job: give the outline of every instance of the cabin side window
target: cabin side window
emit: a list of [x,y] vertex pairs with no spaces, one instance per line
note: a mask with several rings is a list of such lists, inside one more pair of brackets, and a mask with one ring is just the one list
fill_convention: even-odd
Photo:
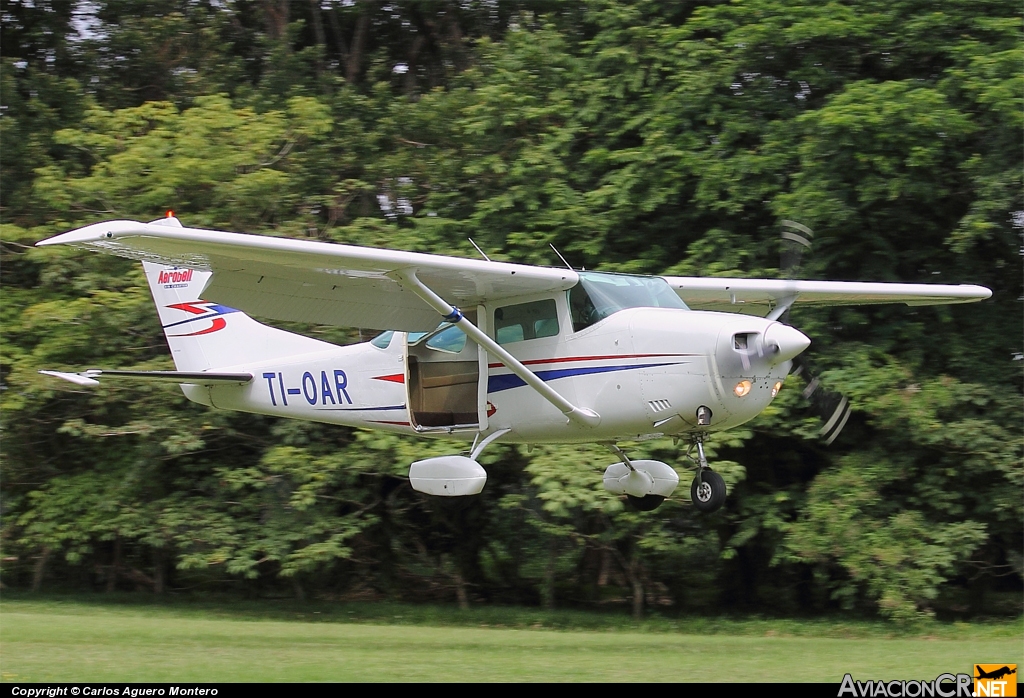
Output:
[[498,308],[494,313],[494,336],[499,345],[538,338],[558,336],[559,328],[555,299],[544,300]]

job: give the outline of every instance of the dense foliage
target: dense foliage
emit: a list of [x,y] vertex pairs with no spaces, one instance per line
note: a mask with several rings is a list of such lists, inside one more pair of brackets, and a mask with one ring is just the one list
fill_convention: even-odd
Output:
[[[232,589],[243,593],[593,605],[800,613],[850,609],[905,620],[924,614],[1018,613],[1022,578],[1022,337],[1020,236],[1024,229],[1020,135],[1024,121],[1020,6],[1004,0],[956,3],[915,0],[576,3],[268,0],[3,0],[0,93],[2,228],[2,536],[4,585]],[[67,389],[36,373],[39,368],[172,368],[141,271],[127,260],[31,244],[69,228],[114,217],[153,219],[170,207],[188,225],[471,256],[470,235],[494,258],[552,265],[551,242],[576,266],[633,272],[757,277],[779,275],[779,222],[794,219],[815,230],[815,247],[800,273],[810,278],[981,283],[994,290],[991,300],[971,306],[795,310],[789,319],[815,340],[809,356],[824,383],[852,398],[854,414],[840,439],[826,449],[795,377],[761,418],[714,440],[711,456],[731,489],[725,510],[700,517],[680,495],[653,513],[635,513],[599,486],[610,455],[598,448],[489,448],[481,459],[491,474],[484,494],[468,503],[438,504],[414,493],[403,478],[410,461],[452,445],[219,411],[188,403],[173,387],[111,386],[88,392]],[[629,449],[677,465],[687,492],[689,462],[673,443],[654,441]],[[354,341],[356,329],[305,327],[328,341]]]

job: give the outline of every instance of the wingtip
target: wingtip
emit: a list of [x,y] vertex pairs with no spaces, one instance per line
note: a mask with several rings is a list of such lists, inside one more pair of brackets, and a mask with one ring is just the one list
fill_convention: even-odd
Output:
[[92,387],[99,385],[99,381],[82,374],[47,370],[39,370],[38,373],[49,376],[54,377],[79,385]]
[[53,245],[72,244],[79,244],[95,242],[125,233],[145,231],[146,224],[135,221],[125,220],[115,220],[93,224],[69,231],[50,238],[45,239],[35,243],[35,247],[44,247]]
[[992,293],[991,289],[980,285],[964,284],[957,286],[951,287],[961,292],[957,294],[960,300],[952,302],[970,303],[983,301],[991,297]]

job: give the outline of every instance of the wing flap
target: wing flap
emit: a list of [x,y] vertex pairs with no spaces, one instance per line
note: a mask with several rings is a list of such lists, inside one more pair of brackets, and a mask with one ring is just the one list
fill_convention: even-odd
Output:
[[253,274],[247,271],[223,271],[215,273],[210,284],[204,292],[204,298],[232,307],[240,308],[253,315],[283,320],[343,326],[416,332],[433,330],[438,324],[438,314],[413,294],[404,290],[389,279],[349,278],[340,283],[331,284],[303,281],[297,279]]
[[955,285],[755,279],[692,277],[664,277],[686,304],[696,310],[709,310],[765,316],[781,302],[795,296],[794,304],[808,306],[863,305],[893,303],[904,303],[908,305],[933,305],[977,302],[992,296],[989,289],[974,285]]

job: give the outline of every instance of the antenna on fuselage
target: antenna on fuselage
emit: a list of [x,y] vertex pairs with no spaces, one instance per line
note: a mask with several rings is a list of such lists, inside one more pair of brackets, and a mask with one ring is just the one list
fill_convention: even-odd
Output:
[[467,238],[474,248],[483,256],[486,261],[491,261],[489,257],[483,251],[473,240],[472,238]]
[[552,243],[548,243],[550,247],[561,260],[569,270],[574,271],[573,267],[569,264],[563,256]]

